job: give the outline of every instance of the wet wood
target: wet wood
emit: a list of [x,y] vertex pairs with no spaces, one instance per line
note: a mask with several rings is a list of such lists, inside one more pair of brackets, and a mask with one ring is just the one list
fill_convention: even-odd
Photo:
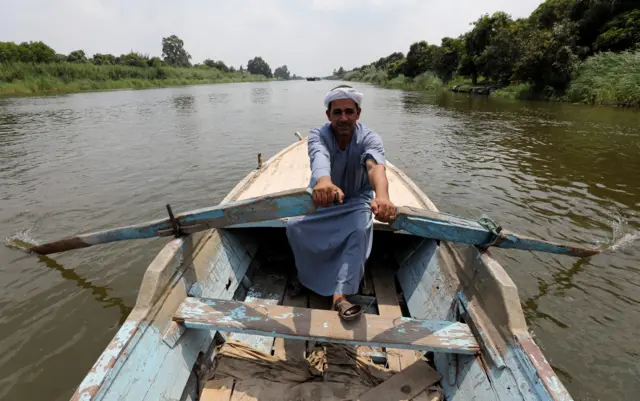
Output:
[[210,380],[206,382],[200,397],[199,400],[202,401],[229,401],[232,395],[234,383],[234,378],[224,378],[222,379],[218,379]]
[[396,218],[391,224],[391,228],[405,231],[411,234],[432,239],[468,244],[478,246],[492,246],[496,247],[545,252],[580,257],[591,256],[600,253],[600,250],[583,248],[564,244],[560,244],[520,235],[503,229],[496,238],[494,234],[476,220],[433,211],[425,209],[401,206],[397,210]]
[[392,401],[411,400],[417,395],[424,392],[426,388],[436,383],[441,379],[441,375],[425,362],[421,361],[416,361],[401,371],[379,385],[363,394],[358,399],[358,401]]
[[355,321],[343,322],[335,311],[325,311],[265,304],[253,304],[226,300],[187,298],[174,314],[173,320],[190,328],[227,331],[231,332],[298,339],[314,340],[350,344],[355,344],[452,353],[475,354],[478,350],[478,345],[467,325],[456,322],[419,320],[407,318],[392,318],[365,314]]

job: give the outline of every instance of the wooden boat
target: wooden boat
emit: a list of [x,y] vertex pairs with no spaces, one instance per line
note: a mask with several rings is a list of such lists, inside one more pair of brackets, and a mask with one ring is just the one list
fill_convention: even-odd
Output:
[[[134,309],[74,393],[72,400],[222,400],[321,399],[512,400],[568,400],[572,399],[527,330],[516,286],[501,266],[490,254],[475,247],[416,237],[375,221],[374,249],[368,262],[360,293],[350,298],[366,307],[367,313],[357,322],[341,323],[336,312],[330,311],[328,299],[312,294],[292,295],[289,283],[294,268],[284,229],[285,219],[209,230],[170,240],[146,269]],[[250,173],[223,199],[224,203],[307,186],[310,176],[306,139],[302,137]],[[390,163],[386,164],[392,202],[437,211],[427,196],[400,170]]]

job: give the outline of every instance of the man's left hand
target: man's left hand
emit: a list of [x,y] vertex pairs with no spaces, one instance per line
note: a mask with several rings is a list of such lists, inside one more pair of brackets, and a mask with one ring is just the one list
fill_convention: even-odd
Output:
[[396,209],[395,205],[391,202],[389,198],[377,197],[371,201],[371,208],[372,212],[378,221],[385,222],[389,222],[395,217],[396,213]]

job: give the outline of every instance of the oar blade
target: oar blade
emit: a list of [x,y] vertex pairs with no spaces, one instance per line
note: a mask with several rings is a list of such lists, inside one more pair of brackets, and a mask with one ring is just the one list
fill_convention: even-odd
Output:
[[520,235],[504,230],[501,234],[501,238],[498,246],[502,248],[506,248],[545,252],[550,253],[559,254],[577,257],[586,257],[595,255],[602,252],[600,250],[578,247],[566,244],[562,244],[541,240]]
[[497,247],[544,252],[579,257],[591,256],[600,253],[600,250],[579,247],[551,242],[519,235],[503,229],[497,237],[477,221],[457,216],[415,208],[399,207],[395,218],[391,225],[393,229],[406,231],[411,234],[427,238],[453,242],[458,242],[483,247],[493,246]]
[[163,219],[135,225],[127,226],[74,236],[33,246],[29,251],[44,255],[89,247],[94,245],[125,240],[150,238],[159,236],[158,233],[169,228],[170,224],[169,219]]

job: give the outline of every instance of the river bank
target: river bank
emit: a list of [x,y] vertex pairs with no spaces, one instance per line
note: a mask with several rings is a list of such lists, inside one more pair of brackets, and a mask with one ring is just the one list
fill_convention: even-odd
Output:
[[418,90],[427,91],[446,90],[473,95],[488,96],[522,100],[541,100],[588,104],[601,106],[640,107],[640,52],[624,52],[620,53],[600,53],[588,58],[577,67],[565,92],[558,92],[549,87],[538,88],[532,83],[515,83],[505,86],[481,79],[475,85],[466,77],[456,77],[445,83],[433,71],[427,71],[413,78],[402,75],[389,79],[387,71],[373,67],[357,72],[348,72],[341,78],[334,78],[350,81],[370,83],[386,88],[408,90]]
[[140,67],[117,65],[103,65],[68,63],[45,63],[41,64],[25,63],[0,63],[0,96],[31,95],[80,92],[119,89],[143,89],[157,87],[223,83],[268,81],[265,76],[236,71],[232,72],[224,72],[214,68],[205,67],[177,68],[165,66],[155,67]]

